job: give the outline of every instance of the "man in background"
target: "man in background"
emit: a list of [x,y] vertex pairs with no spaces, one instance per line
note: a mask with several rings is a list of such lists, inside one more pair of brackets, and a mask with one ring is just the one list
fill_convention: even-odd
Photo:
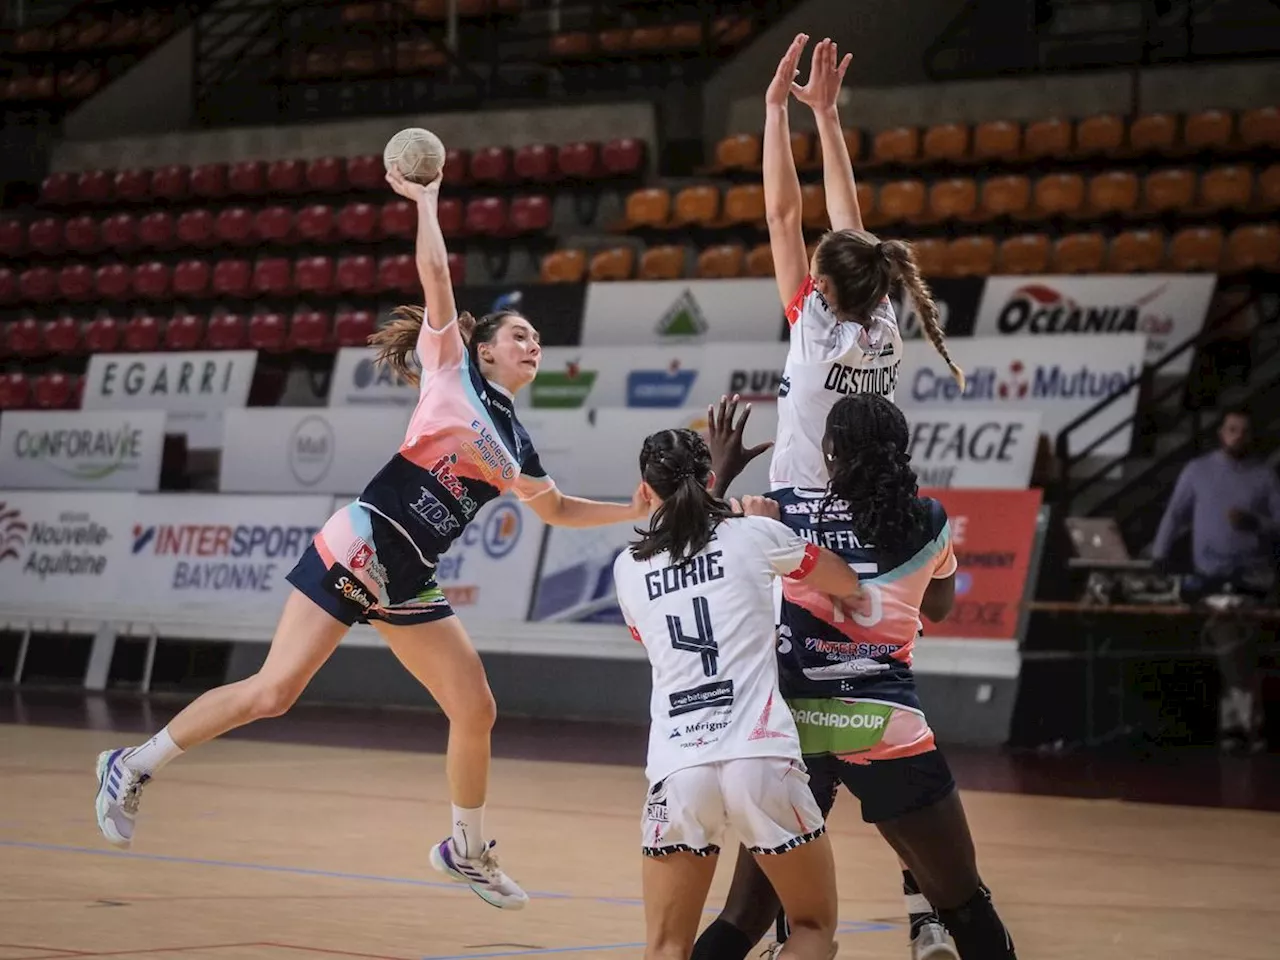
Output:
[[[1188,462],[1180,474],[1151,549],[1156,563],[1166,563],[1175,540],[1190,524],[1193,568],[1198,580],[1197,593],[1210,594],[1229,592],[1264,599],[1271,595],[1275,587],[1280,543],[1280,480],[1268,465],[1252,455],[1251,417],[1246,409],[1234,408],[1223,413],[1218,429],[1219,449]],[[1265,749],[1257,654],[1260,631],[1257,620],[1214,616],[1205,627],[1205,637],[1218,658],[1222,684],[1219,719],[1219,735],[1224,749]]]

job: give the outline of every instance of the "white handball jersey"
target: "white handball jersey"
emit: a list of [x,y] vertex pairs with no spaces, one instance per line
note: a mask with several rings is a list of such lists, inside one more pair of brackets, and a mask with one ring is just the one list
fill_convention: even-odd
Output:
[[825,488],[830,480],[821,448],[827,415],[840,396],[858,393],[874,393],[893,401],[904,347],[891,302],[885,298],[873,313],[870,326],[837,319],[811,277],[807,277],[786,311],[790,332],[790,344],[778,401],[778,430],[770,468],[771,489],[792,487]]
[[644,645],[652,667],[651,726],[646,774],[652,784],[688,766],[749,757],[801,758],[797,729],[779,690],[772,583],[778,575],[802,580],[817,562],[818,550],[777,521],[761,517],[735,517],[721,522],[708,546],[689,560],[673,565],[665,552],[640,562],[627,549],[615,559],[614,572],[618,602],[634,637]]

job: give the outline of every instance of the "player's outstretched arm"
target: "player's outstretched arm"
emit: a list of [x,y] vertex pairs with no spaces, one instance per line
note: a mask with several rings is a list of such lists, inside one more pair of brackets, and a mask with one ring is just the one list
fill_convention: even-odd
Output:
[[457,313],[448,264],[448,253],[438,219],[438,198],[443,171],[426,185],[407,180],[393,163],[388,169],[387,180],[396,193],[416,204],[418,224],[415,245],[415,259],[425,297],[427,325],[436,330],[442,329],[454,320]]
[[858,202],[853,169],[838,112],[837,101],[844,77],[853,56],[847,53],[841,60],[835,42],[825,38],[815,48],[812,55],[808,82],[794,91],[797,99],[813,109],[822,151],[824,186],[828,216],[834,230],[852,229],[863,230],[863,222]]
[[630,503],[619,503],[593,500],[565,495],[554,487],[524,502],[546,523],[553,526],[585,528],[624,522],[633,522],[646,518],[649,513],[649,502],[642,483],[636,490]]
[[794,39],[781,60],[766,93],[766,110],[762,158],[766,216],[776,281],[783,306],[789,304],[808,272],[808,259],[805,249],[801,220],[801,191],[791,147],[788,114],[788,101],[793,89],[799,60],[809,36],[800,33]]
[[717,405],[708,406],[708,445],[711,453],[712,469],[715,479],[711,492],[713,496],[723,499],[731,483],[751,461],[772,447],[774,441],[768,441],[749,448],[745,447],[743,441],[743,432],[751,411],[751,403],[746,404],[740,417],[734,420],[741,397],[735,394],[732,398],[723,395]]

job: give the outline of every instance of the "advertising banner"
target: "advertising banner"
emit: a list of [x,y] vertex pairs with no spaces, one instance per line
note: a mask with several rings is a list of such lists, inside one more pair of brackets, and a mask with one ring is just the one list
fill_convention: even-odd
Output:
[[166,433],[186,435],[191,449],[217,449],[222,439],[222,415],[225,410],[246,406],[258,354],[254,351],[218,351],[214,352],[128,354],[93,354],[86,375],[82,408],[86,410],[162,410],[168,413]]
[[393,406],[414,407],[419,394],[418,387],[393,374],[388,367],[375,365],[374,359],[376,352],[372,347],[345,347],[338,350],[331,375],[328,407]]
[[958,568],[955,578],[956,601],[951,615],[942,623],[925,625],[925,635],[953,638],[1014,639],[1032,551],[1042,491],[942,490],[928,489],[922,492],[940,501],[948,513]]
[[[188,494],[157,494],[137,496],[132,531],[128,539],[128,581],[136,603],[160,617],[197,614],[234,621],[271,621],[278,615],[290,588],[285,578],[329,515],[333,499],[328,496],[255,496]],[[211,622],[211,637],[217,634]]]
[[[948,337],[964,337],[973,335],[976,315],[983,292],[985,280],[981,278],[930,278],[928,282],[940,315],[939,324]],[[892,297],[901,334],[904,339],[920,338],[923,334],[919,313],[913,301],[899,288],[893,292]]]
[[475,318],[500,310],[516,310],[527,318],[538,331],[543,346],[575,345],[581,342],[585,302],[588,288],[585,284],[531,283],[523,286],[497,285],[475,285],[455,288],[455,297],[459,311],[470,311]]
[[948,488],[1026,489],[1030,481],[1039,438],[1041,415],[1035,411],[963,411],[947,407],[904,409],[909,424],[911,465],[922,486]]
[[783,340],[785,327],[781,300],[774,279],[745,278],[732,280],[686,280],[595,283],[588,285],[581,341],[582,346],[619,346],[674,345],[708,342]]
[[60,610],[91,610],[120,602],[119,590],[135,582],[125,577],[123,569],[128,562],[135,495],[130,493],[74,492],[68,493],[0,491],[0,604],[33,608],[54,607]]
[[370,479],[401,446],[410,415],[410,408],[266,408],[228,411],[224,419],[225,433],[221,458],[219,489],[224,492],[249,493],[283,493],[287,492],[353,494],[363,490]]
[[0,416],[0,488],[49,490],[54,489],[83,489],[153,491],[158,487],[163,452],[166,414],[160,410],[132,412],[114,411],[8,411]]
[[[1050,341],[1088,340],[1104,349],[1107,337],[1147,336],[1146,362],[1152,363],[1202,330],[1217,281],[1212,274],[1142,275],[992,277],[987,280],[974,331],[976,336],[1039,337]],[[1190,367],[1192,350],[1167,367],[1169,373],[1185,373]]]

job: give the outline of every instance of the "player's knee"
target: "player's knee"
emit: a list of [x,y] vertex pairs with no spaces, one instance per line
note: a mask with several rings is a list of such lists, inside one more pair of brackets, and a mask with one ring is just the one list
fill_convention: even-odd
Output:
[[444,709],[452,725],[471,733],[486,733],[491,731],[496,721],[497,713],[496,702],[487,683],[483,681],[472,690],[467,691],[466,695],[457,697]]
[[249,684],[248,711],[253,719],[263,719],[281,716],[289,710],[297,700],[301,690],[297,685],[282,680],[266,679],[256,675]]
[[823,937],[834,937],[838,919],[838,908],[835,899],[824,897],[813,902],[791,906],[787,913],[787,922],[792,932],[802,929]]

